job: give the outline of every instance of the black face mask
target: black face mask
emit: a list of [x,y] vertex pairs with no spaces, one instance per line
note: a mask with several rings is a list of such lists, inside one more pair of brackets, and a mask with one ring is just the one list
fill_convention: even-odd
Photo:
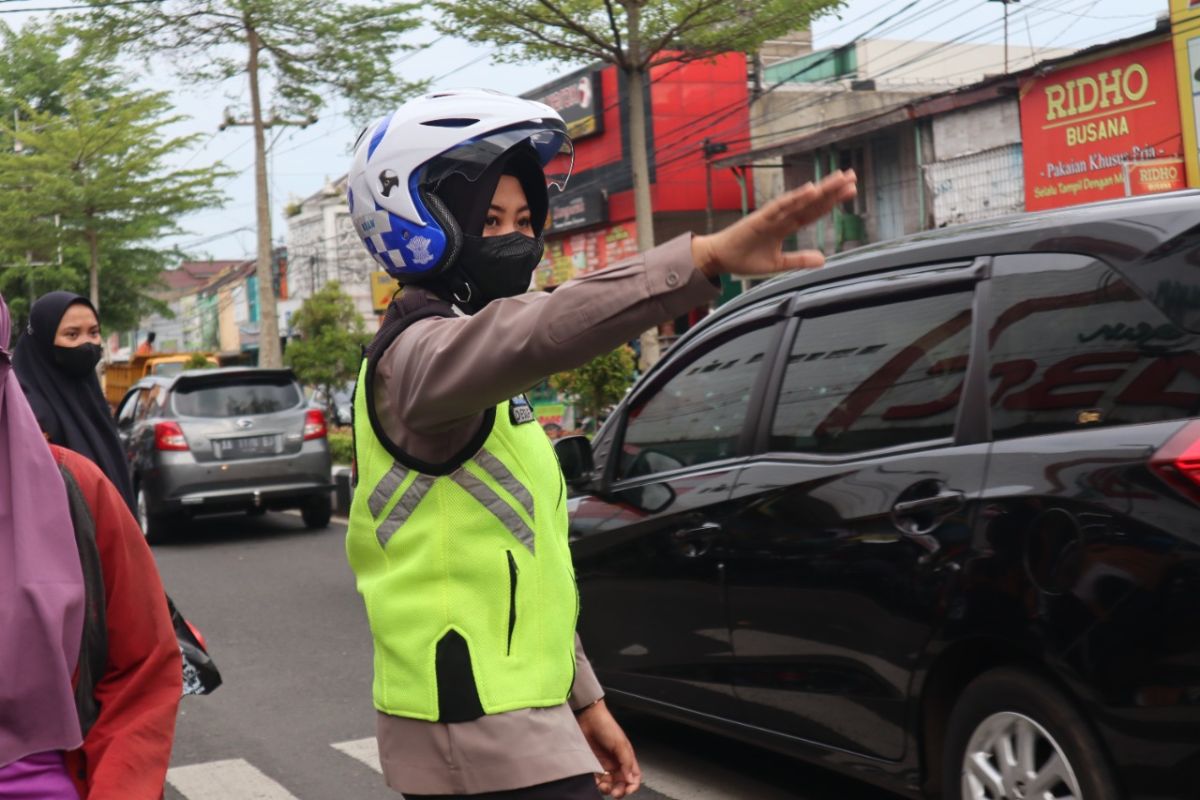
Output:
[[100,345],[92,343],[86,343],[81,345],[73,347],[54,346],[54,357],[57,364],[69,375],[76,378],[83,378],[93,372],[101,357],[102,349]]
[[487,237],[464,234],[462,249],[457,260],[461,274],[466,278],[470,296],[455,298],[470,312],[478,311],[493,300],[522,294],[529,288],[533,272],[543,255],[544,245],[542,239],[526,236],[518,231],[504,235]]

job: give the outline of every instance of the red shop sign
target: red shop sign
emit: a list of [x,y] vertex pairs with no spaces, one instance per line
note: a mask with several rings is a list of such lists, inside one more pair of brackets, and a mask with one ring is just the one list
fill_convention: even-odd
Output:
[[[1020,106],[1027,211],[1045,209],[1125,196],[1126,163],[1182,158],[1182,137],[1172,43],[1166,42],[1055,71],[1045,76],[1022,80]],[[1148,180],[1149,191],[1165,191],[1168,181]]]
[[1129,162],[1126,166],[1126,194],[1131,196],[1178,190],[1186,188],[1185,164],[1183,158],[1165,158],[1139,162]]

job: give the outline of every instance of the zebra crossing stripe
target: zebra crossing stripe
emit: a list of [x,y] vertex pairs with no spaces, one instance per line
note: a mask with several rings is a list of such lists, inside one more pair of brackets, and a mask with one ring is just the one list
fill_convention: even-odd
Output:
[[170,768],[167,773],[167,782],[189,800],[299,800],[293,794],[243,759],[231,759]]
[[362,739],[331,744],[333,748],[361,762],[377,772],[382,773],[377,744],[375,737],[370,737]]

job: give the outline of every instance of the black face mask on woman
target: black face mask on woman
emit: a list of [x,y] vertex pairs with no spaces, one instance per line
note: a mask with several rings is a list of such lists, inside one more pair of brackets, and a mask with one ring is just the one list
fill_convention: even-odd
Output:
[[519,232],[490,237],[464,235],[462,248],[458,257],[459,270],[466,280],[466,294],[455,292],[455,299],[470,312],[478,311],[493,300],[522,294],[529,288],[534,270],[542,258],[544,248],[543,239],[531,237]]
[[54,359],[58,366],[69,375],[76,378],[82,378],[94,371],[102,355],[102,349],[99,344],[91,343],[87,343],[72,347],[54,346]]

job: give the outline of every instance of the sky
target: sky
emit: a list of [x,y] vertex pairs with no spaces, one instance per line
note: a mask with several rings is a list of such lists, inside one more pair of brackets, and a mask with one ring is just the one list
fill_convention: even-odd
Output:
[[[224,207],[189,215],[179,222],[187,232],[164,242],[164,246],[177,245],[197,258],[235,259],[253,257],[256,244],[252,136],[248,126],[217,131],[227,106],[239,117],[247,116],[245,78],[220,87],[181,85],[165,60],[138,68],[145,87],[171,90],[178,111],[189,118],[168,130],[173,135],[200,133],[196,145],[178,156],[173,166],[193,167],[220,161],[236,174],[221,185],[229,200]],[[1003,44],[1003,3],[998,0],[847,0],[840,10],[813,21],[814,49],[841,45],[863,34],[876,38]],[[1009,42],[1032,47],[1078,48],[1151,30],[1157,17],[1167,14],[1167,0],[1009,0]],[[345,104],[335,99],[320,112],[319,122],[305,129],[283,128],[268,132],[274,139],[269,156],[273,238],[279,245],[285,242],[286,226],[282,209],[291,200],[307,197],[344,173],[349,163],[349,148],[359,130],[345,114]],[[411,35],[412,44],[436,42],[424,50],[403,56],[396,69],[409,79],[432,78],[432,89],[479,87],[521,94],[583,65],[578,63],[493,64],[490,49],[447,37],[426,28]],[[74,6],[73,0],[2,0],[0,19],[18,28],[25,20],[47,17],[47,11],[24,12],[20,9]]]

